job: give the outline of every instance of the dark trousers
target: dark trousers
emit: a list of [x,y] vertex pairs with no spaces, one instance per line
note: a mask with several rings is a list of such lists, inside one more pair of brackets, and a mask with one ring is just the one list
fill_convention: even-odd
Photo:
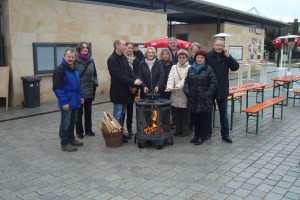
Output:
[[78,109],[76,108],[77,109],[65,110],[61,109],[61,119],[59,131],[60,141],[61,139],[61,146],[66,145],[70,143],[70,141],[75,141],[74,130],[77,119]]
[[190,114],[187,108],[181,108],[173,107],[174,109],[174,113],[175,121],[176,131],[179,132],[189,132]]
[[128,104],[127,105],[127,113],[126,122],[127,130],[132,130],[133,117],[133,113],[134,101],[133,101]]
[[203,139],[206,135],[207,124],[209,113],[195,113],[191,112],[191,115],[194,127],[195,137]]
[[[84,103],[78,110],[78,118],[76,124],[76,132],[78,136],[82,136],[85,130],[85,133],[93,131],[92,130],[92,99],[84,99]],[[83,121],[82,119],[84,113],[84,130],[83,127]]]
[[[225,99],[221,99],[217,100],[217,103],[218,107],[220,116],[221,132],[220,130],[221,134],[222,137],[230,135],[229,134],[229,128],[228,117],[227,110],[228,106],[228,102],[227,98]],[[208,118],[208,122],[209,126],[207,126],[207,133],[211,135],[212,131],[212,112],[210,112]],[[214,99],[213,101],[215,101]]]

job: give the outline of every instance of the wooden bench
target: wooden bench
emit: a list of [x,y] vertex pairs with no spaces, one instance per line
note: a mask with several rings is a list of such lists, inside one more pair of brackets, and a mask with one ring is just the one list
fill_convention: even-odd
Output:
[[300,88],[292,91],[293,93],[294,91],[294,97],[293,104],[293,108],[295,105],[295,99],[300,99]]
[[9,67],[0,67],[0,98],[6,98],[6,109],[8,109],[8,105],[9,91],[9,74],[10,70]]
[[275,97],[275,98],[262,102],[251,107],[249,107],[243,110],[242,112],[244,112],[247,114],[246,131],[247,133],[248,131],[248,125],[249,117],[254,116],[256,117],[256,134],[258,134],[259,114],[259,110],[260,111],[268,107],[273,106],[272,117],[273,119],[274,117],[275,105],[280,105],[281,107],[281,118],[282,120],[283,108],[283,101],[287,99],[284,97]]
[[[264,89],[270,88],[275,86],[275,87],[279,85],[278,83],[274,83],[270,84],[264,87],[265,88],[260,87],[262,88],[257,88],[253,90],[256,91],[256,103],[260,103],[264,101]],[[261,96],[261,101],[258,100],[258,96]]]

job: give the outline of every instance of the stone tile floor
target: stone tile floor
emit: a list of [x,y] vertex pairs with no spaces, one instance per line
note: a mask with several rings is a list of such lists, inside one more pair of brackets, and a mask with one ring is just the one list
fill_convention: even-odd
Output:
[[[265,109],[264,116],[260,118],[259,134],[250,134],[245,132],[246,117],[244,113],[235,112],[234,127],[230,134],[234,142],[230,145],[222,141],[219,132],[219,128],[213,128],[213,137],[200,146],[189,144],[192,134],[184,138],[174,137],[174,145],[165,145],[162,151],[150,146],[140,150],[132,140],[118,148],[107,148],[100,131],[99,124],[105,110],[112,110],[112,103],[97,104],[93,106],[93,128],[96,133],[96,137],[87,137],[83,138],[84,146],[74,153],[64,152],[60,150],[58,131],[60,116],[59,112],[0,122],[1,131],[0,150],[0,199],[112,199],[116,200],[131,199],[155,199],[159,200],[168,199],[260,199],[300,199],[300,147],[300,101],[298,107],[293,107],[290,101],[288,106],[284,108],[283,120],[277,119],[272,119],[272,108]],[[4,108],[0,108],[0,120],[11,119],[16,117],[42,113],[57,110],[56,102],[41,103],[40,108],[9,108],[8,112]],[[96,102],[108,101],[108,94],[97,95]],[[255,92],[250,92],[250,106],[255,104]],[[251,131],[255,131],[255,121],[251,121],[249,126]],[[269,89],[266,93],[266,98],[271,98],[273,90]],[[236,81],[233,77],[229,85],[236,85]],[[274,73],[270,72],[268,76],[275,77]],[[279,117],[279,109],[275,115]]]

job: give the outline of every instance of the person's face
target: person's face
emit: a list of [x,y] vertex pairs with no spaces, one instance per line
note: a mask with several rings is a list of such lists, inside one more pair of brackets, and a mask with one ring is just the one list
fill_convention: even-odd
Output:
[[151,60],[155,57],[155,53],[152,49],[148,49],[147,54],[147,59]]
[[87,55],[89,51],[88,49],[88,45],[86,44],[82,44],[80,52],[80,54],[85,55]]
[[137,52],[138,50],[139,52],[139,46],[134,46],[133,51]]
[[177,48],[177,41],[173,40],[171,41],[169,41],[169,46],[171,50],[176,50]]
[[133,45],[131,44],[129,44],[126,49],[126,55],[131,56],[133,53]]
[[214,48],[217,53],[219,54],[223,52],[225,46],[225,42],[220,40],[217,40],[214,44]]
[[165,50],[162,55],[162,60],[169,60],[170,56],[169,55]]
[[201,55],[197,55],[196,60],[197,65],[200,65],[204,63],[205,61],[205,57]]
[[75,56],[75,51],[73,54],[71,51],[67,51],[65,55],[64,54],[64,59],[69,65],[73,65],[74,64]]
[[195,54],[199,49],[197,46],[193,46],[192,51],[192,52],[193,57]]
[[185,55],[182,55],[178,56],[178,61],[181,66],[185,64],[187,61],[187,56]]
[[125,42],[122,40],[120,40],[120,44],[118,45],[117,46],[117,50],[118,50],[123,53],[125,53],[127,48]]

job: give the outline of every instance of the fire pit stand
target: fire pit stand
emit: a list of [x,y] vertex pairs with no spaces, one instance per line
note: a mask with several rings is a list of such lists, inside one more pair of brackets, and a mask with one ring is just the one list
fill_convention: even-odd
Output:
[[167,99],[135,99],[136,109],[137,132],[134,137],[134,141],[138,140],[138,147],[143,148],[146,143],[151,143],[155,145],[158,150],[163,148],[163,145],[167,143],[173,145],[173,134],[170,133],[171,128],[170,121],[170,115],[171,101]]

